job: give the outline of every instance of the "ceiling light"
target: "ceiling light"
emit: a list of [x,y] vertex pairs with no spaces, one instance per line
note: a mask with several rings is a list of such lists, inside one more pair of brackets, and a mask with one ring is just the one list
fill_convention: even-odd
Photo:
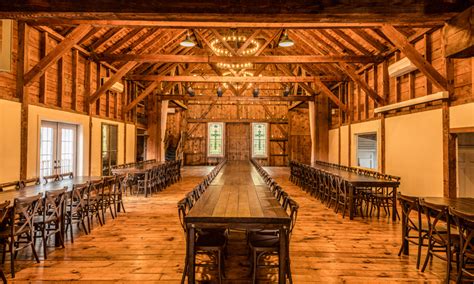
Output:
[[253,95],[254,97],[258,97],[259,95],[259,88],[257,87],[255,87],[253,91]]
[[288,36],[287,31],[285,31],[281,39],[280,40],[278,45],[281,47],[290,47],[294,45],[294,43]]
[[288,97],[290,93],[290,87],[288,84],[285,88],[284,92],[283,90],[283,95],[284,97]]
[[187,89],[187,92],[189,96],[194,97],[195,95],[195,93],[191,86],[190,85]]
[[194,47],[196,44],[192,38],[191,37],[189,33],[185,36],[187,37],[182,41],[180,43],[181,46],[188,47]]
[[223,93],[223,91],[220,85],[217,89],[217,95],[218,97],[222,97]]

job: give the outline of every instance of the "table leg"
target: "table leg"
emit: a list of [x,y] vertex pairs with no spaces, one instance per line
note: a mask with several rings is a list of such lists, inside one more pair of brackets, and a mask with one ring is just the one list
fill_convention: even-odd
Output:
[[285,227],[281,227],[279,232],[280,238],[279,259],[279,283],[286,283],[286,267],[287,247],[287,231]]
[[397,219],[397,208],[396,204],[397,196],[397,187],[393,187],[393,191],[392,204],[392,221],[394,221],[394,223]]
[[187,248],[188,252],[187,253],[188,259],[187,264],[188,262],[188,273],[187,271],[188,277],[188,283],[194,283],[195,281],[195,257],[194,253],[195,235],[195,229],[193,224],[189,224],[188,226],[187,224]]
[[145,172],[144,187],[145,193],[145,197],[149,196],[148,195],[148,172]]
[[407,231],[406,224],[407,226],[406,220],[407,222],[407,215],[406,217],[405,212],[402,208],[402,217],[401,215],[402,221],[402,240],[403,254],[405,255],[409,255],[409,243],[407,239],[404,237],[407,235]]
[[351,184],[349,187],[349,214],[350,220],[353,220],[354,218],[354,188]]

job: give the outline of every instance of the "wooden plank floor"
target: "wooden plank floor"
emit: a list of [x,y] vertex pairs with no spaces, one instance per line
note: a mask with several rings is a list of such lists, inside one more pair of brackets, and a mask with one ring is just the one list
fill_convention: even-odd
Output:
[[[31,282],[60,282],[75,281],[112,283],[123,282],[140,282],[179,283],[183,269],[185,246],[184,235],[178,221],[176,203],[187,192],[192,189],[211,168],[207,167],[185,167],[182,181],[149,198],[138,197],[127,197],[125,202],[127,213],[114,220],[108,219],[105,226],[95,228],[90,235],[77,237],[74,244],[67,243],[66,249],[58,249],[51,252],[47,260],[37,264],[29,260],[19,261],[19,268],[14,283]],[[359,219],[351,221],[335,213],[288,181],[289,168],[267,168],[288,193],[300,203],[300,213],[291,242],[291,258],[294,283],[334,283],[423,282],[437,283],[442,281],[445,269],[443,261],[435,259],[424,274],[416,270],[414,248],[410,257],[398,257],[401,230],[399,223],[392,224],[387,218]],[[242,233],[232,231],[229,247],[230,256],[226,262],[227,283],[249,283],[245,244]],[[276,278],[271,270],[263,270],[260,276],[264,283],[273,282]],[[206,280],[214,277],[213,271],[205,271],[197,278]],[[3,269],[9,272],[7,263]]]

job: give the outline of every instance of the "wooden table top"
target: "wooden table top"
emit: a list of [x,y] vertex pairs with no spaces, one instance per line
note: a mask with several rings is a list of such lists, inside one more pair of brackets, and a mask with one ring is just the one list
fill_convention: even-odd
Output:
[[71,191],[74,185],[79,184],[83,184],[92,181],[97,181],[103,178],[99,176],[76,176],[72,178],[66,178],[60,181],[44,183],[37,185],[31,185],[19,190],[12,190],[0,192],[0,202],[3,202],[9,200],[13,202],[14,199],[20,197],[25,197],[37,195],[39,193],[45,194],[44,193],[49,190],[55,190],[67,187],[67,191]]
[[249,161],[228,161],[205,192],[190,211],[185,220],[189,223],[227,223],[242,224],[246,223],[263,224],[289,224],[290,220],[289,216],[282,208],[258,173]]
[[440,205],[443,205],[447,207],[452,207],[457,209],[457,210],[471,214],[474,214],[474,198],[457,198],[437,197],[420,197],[420,199],[422,199],[429,203]]
[[370,176],[368,176],[344,170],[318,164],[314,164],[310,165],[316,169],[325,171],[335,175],[339,176],[352,185],[356,187],[369,187],[373,186],[388,187],[398,187],[401,182],[382,179]]
[[151,163],[137,165],[132,167],[123,168],[117,169],[113,169],[111,170],[113,174],[135,174],[144,173],[154,168],[155,167],[165,164],[167,162],[161,161],[157,162]]

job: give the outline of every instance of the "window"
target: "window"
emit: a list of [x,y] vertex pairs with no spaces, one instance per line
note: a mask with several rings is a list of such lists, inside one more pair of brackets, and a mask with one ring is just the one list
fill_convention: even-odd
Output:
[[40,137],[40,146],[39,161],[40,177],[56,174],[75,172],[76,164],[76,145],[77,129],[76,125],[45,121],[41,122]]
[[267,156],[267,124],[265,123],[252,123],[252,157],[261,157],[266,158]]
[[377,169],[377,136],[374,132],[369,134],[357,134],[357,166],[365,168]]
[[208,126],[208,156],[211,157],[222,157],[224,156],[223,147],[223,132],[224,124],[222,123],[209,123]]
[[115,125],[106,124],[102,124],[102,175],[110,175],[110,170],[111,166],[117,165],[118,139],[118,127]]

